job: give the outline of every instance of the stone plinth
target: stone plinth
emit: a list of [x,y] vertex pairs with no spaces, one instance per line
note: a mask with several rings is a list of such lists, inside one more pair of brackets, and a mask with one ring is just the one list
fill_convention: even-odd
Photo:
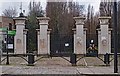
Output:
[[27,30],[25,30],[25,24],[26,18],[22,17],[16,17],[15,19],[14,17],[16,28],[16,34],[14,38],[14,53],[17,54],[26,54],[26,38]]
[[74,31],[74,53],[77,54],[86,54],[86,31],[84,27],[84,22],[85,18],[83,17],[74,17],[74,18],[76,22],[75,25],[76,23],[76,29]]
[[48,27],[49,17],[37,17],[38,22],[39,20],[39,25],[40,27],[41,28],[37,29],[38,33],[37,37],[38,47],[38,54],[50,54],[50,38],[49,33],[50,35],[50,30],[48,30]]
[[98,54],[102,54],[111,53],[111,31],[109,27],[109,19],[112,17],[99,17],[100,23],[100,29],[98,31]]

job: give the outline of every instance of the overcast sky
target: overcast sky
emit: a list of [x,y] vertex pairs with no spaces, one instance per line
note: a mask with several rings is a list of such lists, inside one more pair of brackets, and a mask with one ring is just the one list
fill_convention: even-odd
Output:
[[[22,3],[23,10],[27,11],[26,12],[25,14],[29,13],[28,12],[28,6],[30,1],[34,1],[32,0],[18,0],[20,1],[16,0],[0,0],[0,8],[1,12],[0,10],[0,15],[2,15],[2,11],[10,7],[18,9],[17,10],[19,14],[20,12],[20,7],[22,1]],[[93,5],[95,11],[96,13],[99,9],[99,6],[100,0],[72,0],[70,1],[75,1],[79,2],[87,7],[89,4]],[[45,9],[46,4],[46,0],[33,0],[36,1],[40,1],[42,5],[43,9]],[[66,1],[64,0],[56,0],[59,1]],[[50,0],[48,1],[52,1],[54,0]],[[67,0],[67,1],[68,1],[69,0]]]

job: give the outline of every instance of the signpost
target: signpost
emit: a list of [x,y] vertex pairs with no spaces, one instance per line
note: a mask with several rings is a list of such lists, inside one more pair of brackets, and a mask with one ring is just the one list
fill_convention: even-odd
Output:
[[9,54],[8,49],[14,49],[13,44],[14,44],[11,38],[14,36],[15,36],[16,32],[15,30],[12,30],[12,25],[10,23],[9,28],[7,31],[7,41],[6,39],[7,44],[6,42],[7,46],[6,50],[7,52],[7,62],[6,63],[8,66],[9,62],[9,57],[8,52]]
[[8,35],[13,36],[15,36],[16,32],[15,30],[8,30]]

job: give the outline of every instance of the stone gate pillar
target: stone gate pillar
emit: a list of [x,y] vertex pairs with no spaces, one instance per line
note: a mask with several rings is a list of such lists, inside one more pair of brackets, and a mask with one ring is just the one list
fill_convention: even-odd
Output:
[[50,18],[48,17],[37,17],[37,19],[39,22],[39,24],[40,28],[38,29],[37,30],[38,35],[37,35],[38,49],[38,54],[50,54],[50,38],[49,33],[50,35],[50,30],[48,28],[48,23]]
[[112,17],[99,17],[100,23],[100,29],[98,31],[98,54],[102,54],[111,53],[111,29],[109,27],[109,19]]
[[25,24],[26,18],[24,17],[16,17],[15,19],[14,17],[16,29],[14,30],[16,30],[16,34],[14,38],[14,53],[17,54],[26,54],[26,39],[27,29],[25,29]]
[[74,17],[74,18],[76,22],[75,25],[76,23],[76,28],[74,32],[74,53],[77,54],[86,54],[86,31],[84,27],[84,22],[85,18],[83,17]]

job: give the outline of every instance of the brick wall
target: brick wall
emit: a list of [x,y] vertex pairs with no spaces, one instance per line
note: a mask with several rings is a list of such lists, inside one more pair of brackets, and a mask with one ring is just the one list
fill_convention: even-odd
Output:
[[8,23],[12,23],[12,26],[14,24],[13,19],[8,17],[2,16],[0,16],[0,27],[6,27],[10,24]]

